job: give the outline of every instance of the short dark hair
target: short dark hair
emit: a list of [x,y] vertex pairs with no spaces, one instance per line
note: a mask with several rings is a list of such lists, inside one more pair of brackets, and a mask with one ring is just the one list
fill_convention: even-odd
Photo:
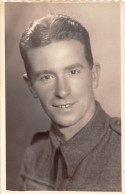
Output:
[[27,58],[27,51],[31,49],[31,48],[42,47],[46,46],[52,43],[53,42],[65,40],[71,40],[73,39],[78,41],[82,44],[84,45],[85,51],[85,56],[89,64],[90,68],[92,68],[93,64],[93,60],[90,43],[89,34],[85,28],[77,21],[73,19],[68,16],[57,14],[55,15],[48,15],[35,21],[26,29],[21,38],[19,46],[20,46],[20,50],[22,58],[23,58],[27,74],[30,78],[30,65]]

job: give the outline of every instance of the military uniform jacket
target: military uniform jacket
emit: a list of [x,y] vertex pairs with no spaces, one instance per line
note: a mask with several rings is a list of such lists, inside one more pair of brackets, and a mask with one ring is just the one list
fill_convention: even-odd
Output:
[[34,137],[31,144],[28,148],[25,154],[23,166],[21,173],[21,180],[22,190],[45,190],[78,191],[121,191],[121,155],[120,132],[120,120],[117,118],[112,118],[106,114],[97,102],[97,108],[95,113],[89,123],[85,126],[76,134],[72,138],[65,142],[62,138],[60,134],[54,131],[52,127],[50,131],[37,133]]

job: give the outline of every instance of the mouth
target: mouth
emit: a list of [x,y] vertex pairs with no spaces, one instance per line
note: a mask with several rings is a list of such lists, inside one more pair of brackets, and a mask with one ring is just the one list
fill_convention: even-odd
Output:
[[65,109],[69,108],[75,104],[76,103],[68,103],[66,104],[54,105],[52,106],[60,109]]

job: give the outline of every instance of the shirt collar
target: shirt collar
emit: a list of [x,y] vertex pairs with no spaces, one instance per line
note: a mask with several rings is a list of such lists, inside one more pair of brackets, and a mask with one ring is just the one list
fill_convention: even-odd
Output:
[[88,153],[95,147],[105,134],[108,123],[110,117],[105,113],[98,102],[96,102],[96,111],[94,115],[87,125],[82,128],[79,132],[72,137],[72,138],[65,142],[64,141],[60,132],[54,131],[53,128],[50,132],[50,137],[56,149],[59,147],[64,157],[66,163],[68,175],[69,177],[73,176],[74,173],[81,160],[85,158]]

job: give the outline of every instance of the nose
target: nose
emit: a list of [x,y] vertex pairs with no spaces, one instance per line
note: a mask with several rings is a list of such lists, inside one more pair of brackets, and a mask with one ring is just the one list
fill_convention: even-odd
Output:
[[56,84],[55,93],[56,97],[61,98],[65,98],[70,95],[71,91],[71,89],[67,79],[62,77],[60,78],[58,78]]

